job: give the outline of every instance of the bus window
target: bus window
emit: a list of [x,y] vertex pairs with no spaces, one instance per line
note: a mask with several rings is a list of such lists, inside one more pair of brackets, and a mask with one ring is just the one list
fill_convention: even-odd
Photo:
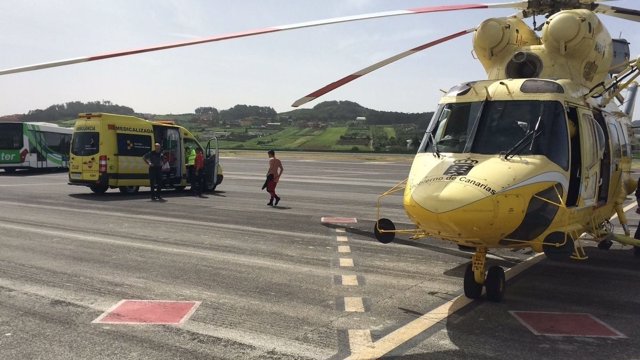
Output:
[[20,123],[4,123],[0,125],[0,149],[5,150],[18,150],[22,149],[23,145],[23,125]]

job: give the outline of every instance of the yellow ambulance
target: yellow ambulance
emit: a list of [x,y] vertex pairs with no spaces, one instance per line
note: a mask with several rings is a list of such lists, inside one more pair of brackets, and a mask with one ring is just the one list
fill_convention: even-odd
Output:
[[163,151],[163,157],[168,166],[163,169],[163,187],[181,190],[190,185],[186,167],[185,148],[195,149],[202,148],[205,155],[205,169],[206,191],[213,191],[222,182],[223,176],[219,160],[219,152],[216,138],[210,139],[204,148],[189,131],[171,121],[150,121],[132,116],[119,115],[103,113],[81,113],[76,121],[72,137],[69,166],[69,184],[87,186],[95,193],[102,194],[108,190],[117,188],[124,193],[136,193],[141,186],[149,187],[148,166],[142,157],[153,148],[153,144],[160,143]]

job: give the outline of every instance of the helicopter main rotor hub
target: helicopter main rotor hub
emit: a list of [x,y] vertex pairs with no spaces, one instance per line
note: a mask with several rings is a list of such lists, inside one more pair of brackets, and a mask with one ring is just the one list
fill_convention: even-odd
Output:
[[594,10],[596,6],[593,0],[529,0],[528,2],[527,9],[523,11],[526,17],[546,14],[546,16],[552,15],[562,10],[575,9],[583,9]]

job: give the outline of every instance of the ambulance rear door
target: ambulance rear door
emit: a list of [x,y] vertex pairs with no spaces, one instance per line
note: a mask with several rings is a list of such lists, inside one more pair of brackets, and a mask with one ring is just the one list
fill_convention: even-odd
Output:
[[95,126],[80,126],[76,125],[72,138],[69,174],[70,180],[97,181],[99,176],[99,167],[100,135]]

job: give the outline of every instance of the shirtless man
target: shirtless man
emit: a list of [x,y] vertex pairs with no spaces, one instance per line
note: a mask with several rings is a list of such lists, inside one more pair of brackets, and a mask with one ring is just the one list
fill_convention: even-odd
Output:
[[267,192],[271,195],[270,200],[267,205],[272,206],[277,206],[281,198],[275,193],[275,189],[279,180],[279,179],[283,172],[283,167],[281,161],[275,157],[275,153],[272,149],[268,151],[269,161],[269,168],[267,174],[267,182],[266,186]]

